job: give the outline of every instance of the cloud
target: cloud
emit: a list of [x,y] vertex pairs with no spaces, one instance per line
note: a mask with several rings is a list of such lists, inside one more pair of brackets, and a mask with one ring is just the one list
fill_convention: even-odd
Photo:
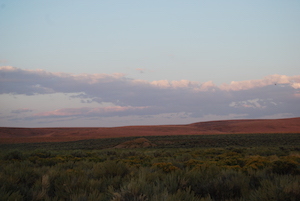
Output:
[[29,96],[33,96],[37,94],[49,94],[60,93],[69,94],[70,98],[80,98],[82,103],[92,102],[96,102],[100,104],[109,103],[111,106],[101,107],[89,107],[65,108],[58,105],[56,110],[39,112],[27,117],[34,118],[52,118],[75,117],[81,118],[90,117],[101,117],[126,116],[135,115],[143,117],[167,114],[188,114],[189,118],[220,117],[226,117],[233,113],[236,118],[244,117],[251,118],[259,118],[263,116],[273,116],[277,114],[291,114],[291,116],[300,116],[300,110],[299,106],[300,96],[300,75],[293,76],[279,75],[272,75],[256,80],[236,81],[218,86],[211,81],[199,82],[184,80],[173,81],[163,80],[149,81],[133,79],[127,77],[123,74],[83,74],[53,73],[42,70],[26,70],[8,66],[0,67],[0,94],[19,94]]
[[296,89],[300,89],[300,83],[292,83],[291,86]]
[[279,75],[275,74],[277,75],[273,75],[267,76],[260,80],[256,80],[238,81],[240,82],[233,81],[229,84],[223,84],[219,87],[220,89],[230,91],[230,90],[234,91],[245,90],[255,88],[268,86],[270,85],[287,84],[296,89],[299,88],[300,84],[300,76],[293,76]]
[[265,99],[260,99],[256,98],[256,99],[240,101],[230,103],[230,105],[229,106],[237,108],[250,108],[259,109],[263,109],[267,107],[267,105],[273,104],[274,105],[279,105],[272,101],[272,99],[268,99],[264,100]]
[[96,116],[113,116],[117,115],[118,116],[122,116],[122,113],[127,112],[127,116],[129,112],[133,112],[138,110],[142,110],[148,107],[135,107],[127,106],[129,107],[115,106],[109,106],[107,107],[100,107],[92,108],[88,107],[76,108],[67,108],[59,109],[52,111],[37,113],[33,115],[34,117],[43,118],[48,117],[46,118],[63,117],[78,117],[89,116],[87,117]]
[[21,109],[12,110],[11,113],[20,114],[21,113],[32,112],[33,110],[32,109],[24,108],[19,108]]

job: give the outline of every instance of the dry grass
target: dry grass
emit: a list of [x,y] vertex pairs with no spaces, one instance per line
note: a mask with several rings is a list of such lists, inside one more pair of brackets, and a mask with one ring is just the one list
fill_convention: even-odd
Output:
[[221,134],[232,134],[255,133],[300,133],[300,118],[290,118],[288,119],[256,120],[233,120],[215,121],[195,123],[186,125],[172,125],[150,126],[134,126],[116,127],[106,128],[102,127],[98,128],[94,128],[90,127],[86,128],[12,128],[4,127],[0,128],[0,143],[21,143],[44,142],[53,142],[74,141],[86,139],[113,138],[139,136],[154,136],[177,135],[198,135]]

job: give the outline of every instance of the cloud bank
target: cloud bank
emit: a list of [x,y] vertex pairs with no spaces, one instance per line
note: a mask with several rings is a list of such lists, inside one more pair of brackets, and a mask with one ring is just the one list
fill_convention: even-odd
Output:
[[[36,112],[34,105],[32,108],[20,109],[16,106],[12,113],[22,113],[27,115],[25,120],[55,118],[60,119],[72,117],[76,118],[133,116],[148,117],[152,115],[177,114],[185,114],[185,117],[199,118],[200,119],[206,116],[222,116],[250,118],[277,117],[281,114],[288,116],[300,116],[300,75],[293,76],[279,75],[270,75],[258,80],[234,81],[228,84],[223,84],[217,87],[212,81],[200,82],[185,80],[171,81],[165,80],[149,81],[133,79],[127,77],[123,74],[83,74],[53,73],[42,70],[26,70],[8,66],[4,66],[0,68],[0,94],[13,94],[29,96],[33,96],[41,94],[50,94],[61,93],[70,94],[70,98],[80,98],[85,104],[94,103],[99,103],[99,107],[95,107],[61,108],[58,104],[57,109],[50,111]],[[103,103],[109,103],[109,106],[103,106]]]

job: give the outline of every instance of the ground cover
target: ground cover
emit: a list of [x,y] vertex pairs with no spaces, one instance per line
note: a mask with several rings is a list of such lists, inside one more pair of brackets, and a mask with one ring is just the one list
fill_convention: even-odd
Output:
[[0,200],[105,200],[124,201],[131,200],[147,201],[217,200],[300,200],[300,134],[243,134],[241,135],[162,136],[147,136],[146,138],[157,146],[153,147],[128,149],[120,149],[112,148],[117,145],[136,138],[121,138],[86,140],[74,142],[40,143],[35,143],[0,145]]

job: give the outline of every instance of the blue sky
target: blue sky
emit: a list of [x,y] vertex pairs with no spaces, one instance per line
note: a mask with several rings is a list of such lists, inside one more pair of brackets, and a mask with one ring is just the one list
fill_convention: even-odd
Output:
[[140,124],[191,123],[197,121],[234,118],[275,118],[300,116],[300,111],[292,108],[299,104],[300,46],[300,1],[270,1],[178,1],[174,0],[144,1],[99,0],[95,1],[40,1],[0,0],[0,74],[1,97],[0,126],[23,126],[30,127],[53,126],[114,126]]

